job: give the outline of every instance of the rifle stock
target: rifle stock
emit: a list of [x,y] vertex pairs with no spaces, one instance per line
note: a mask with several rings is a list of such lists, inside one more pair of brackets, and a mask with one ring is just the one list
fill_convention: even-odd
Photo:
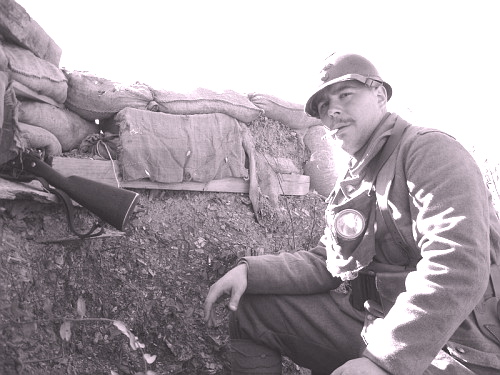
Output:
[[43,179],[56,188],[66,193],[70,198],[96,215],[103,220],[119,230],[123,230],[127,224],[137,202],[138,204],[139,194],[134,192],[118,188],[78,176],[64,176],[53,169],[51,166],[40,159],[28,153],[22,153],[22,159],[23,169]]

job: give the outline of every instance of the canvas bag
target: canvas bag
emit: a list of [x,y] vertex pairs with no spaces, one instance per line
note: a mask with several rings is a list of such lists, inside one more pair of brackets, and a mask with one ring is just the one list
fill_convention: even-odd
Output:
[[118,113],[115,118],[120,127],[121,150],[118,158],[124,180],[148,179],[163,183],[176,183],[185,181],[204,182],[227,177],[248,177],[248,172],[245,168],[245,153],[243,149],[240,124],[236,119],[220,113],[193,115],[176,115],[126,108]]

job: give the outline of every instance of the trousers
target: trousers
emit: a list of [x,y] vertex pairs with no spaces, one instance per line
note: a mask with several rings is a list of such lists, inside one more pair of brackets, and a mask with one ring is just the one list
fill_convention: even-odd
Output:
[[[310,369],[313,375],[328,375],[349,360],[359,358],[365,347],[361,334],[364,324],[365,313],[354,309],[349,302],[349,295],[332,291],[328,293],[309,295],[261,295],[245,294],[240,301],[237,311],[230,314],[229,333],[232,340],[249,340],[266,348],[265,350],[274,350],[277,354],[286,356],[300,366]],[[493,374],[491,369],[466,367],[442,350],[425,373],[425,375],[452,374],[456,375]]]
[[309,295],[259,295],[245,294],[240,301],[237,311],[231,314],[229,331],[231,339],[249,339],[257,343],[273,349],[291,359],[300,366],[311,369],[315,375],[328,374],[348,360],[359,357],[365,345],[360,335],[364,321],[364,313],[353,309],[347,296],[331,291],[336,294],[335,301],[329,293]]

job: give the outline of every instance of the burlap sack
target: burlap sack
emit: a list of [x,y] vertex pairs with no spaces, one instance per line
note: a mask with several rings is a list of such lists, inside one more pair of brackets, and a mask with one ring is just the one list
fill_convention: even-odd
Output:
[[59,142],[55,136],[49,131],[39,127],[19,122],[18,124],[19,130],[19,136],[23,149],[28,148],[32,148],[43,149],[47,157],[60,155],[62,152],[62,148]]
[[316,191],[317,193],[326,197],[331,193],[335,186],[337,180],[346,170],[349,157],[340,147],[336,146],[330,137],[325,137],[325,130],[323,126],[314,126],[309,129],[304,138],[304,143],[310,152],[311,156],[304,166],[304,174],[310,176],[310,188]]
[[7,71],[8,69],[8,59],[6,55],[3,47],[3,43],[1,41],[1,37],[0,39],[0,71]]
[[275,173],[290,174],[301,174],[301,171],[295,166],[293,162],[290,158],[276,157],[272,156],[267,153],[261,153],[262,157],[265,162]]
[[[47,33],[26,11],[23,7],[14,0],[0,0],[0,34],[13,43],[31,51],[38,57],[47,61],[59,67],[62,50]],[[56,13],[50,7],[47,11]]]
[[113,116],[121,110],[128,107],[139,109],[145,109],[153,111],[158,111],[157,105],[153,100],[153,96],[148,86],[144,84],[138,83],[128,85],[124,85],[102,78],[96,76],[88,72],[63,70],[64,73],[68,80],[68,94],[65,104],[67,108],[76,113],[83,118],[90,121],[107,119]]
[[253,121],[261,115],[263,111],[255,106],[246,96],[231,90],[228,90],[221,93],[216,92],[203,88],[199,88],[189,93],[179,93],[163,90],[152,89],[155,101],[159,104],[159,111],[170,114],[185,115],[220,113],[225,114],[245,123]]
[[11,79],[20,82],[31,89],[38,93],[49,97],[58,103],[64,103],[67,97],[68,83],[66,78],[62,71],[56,66],[51,63],[36,56],[30,51],[4,41],[3,46],[4,52],[8,60],[8,70],[11,75]]
[[165,183],[175,183],[184,181],[203,182],[230,177],[247,177],[247,172],[244,166],[245,158],[240,131],[240,124],[236,119],[220,113],[193,115],[176,115],[126,108],[118,113],[115,117],[120,127],[121,148],[119,158],[123,179],[127,181],[147,178],[153,181]]
[[293,129],[305,129],[317,125],[321,125],[321,120],[308,116],[304,111],[304,105],[296,104],[282,100],[270,95],[253,93],[248,95],[251,102],[264,111],[264,115],[269,118],[280,122]]
[[18,134],[16,134],[18,130],[17,123],[17,108],[18,104],[17,99],[11,84],[9,84],[9,78],[7,72],[0,71],[0,165],[12,159],[18,154],[22,147],[19,141]]
[[79,147],[82,140],[91,134],[97,133],[99,129],[95,123],[86,120],[77,115],[77,114],[66,109],[63,109],[44,103],[32,101],[19,101],[19,121],[24,123],[43,128],[53,134],[57,138],[61,145],[63,151],[69,151]]

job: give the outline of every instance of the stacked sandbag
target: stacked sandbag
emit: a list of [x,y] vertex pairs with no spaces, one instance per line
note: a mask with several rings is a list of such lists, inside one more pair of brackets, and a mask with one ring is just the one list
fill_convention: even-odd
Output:
[[[24,9],[13,0],[3,0],[0,4],[0,69],[8,78],[8,86],[15,99],[3,97],[4,106],[8,100],[13,103],[10,119],[12,123],[10,128],[14,131],[14,146],[20,150],[30,148],[39,148],[44,150],[47,156],[52,156],[60,154],[65,150],[74,148],[82,137],[82,132],[86,133],[97,130],[94,124],[91,128],[86,124],[85,130],[75,128],[82,122],[64,112],[64,103],[67,97],[67,80],[63,72],[58,67],[61,55],[61,50],[57,45],[29,15]],[[60,117],[65,117],[64,127]],[[45,110],[51,105],[55,109]],[[31,104],[31,100],[39,101]]]
[[81,143],[86,137],[99,131],[98,126],[93,122],[83,119],[75,113],[65,108],[59,108],[50,104],[33,101],[20,101],[18,118],[20,122],[45,129],[55,136],[60,145],[63,152],[70,151],[79,147]]
[[4,71],[9,77],[9,85],[15,93],[16,99],[15,123],[19,141],[22,148],[40,148],[44,150],[47,156],[54,156],[80,147],[82,141],[90,135],[98,133],[99,129],[93,118],[84,119],[76,113],[65,107],[68,97],[68,80],[64,72],[58,66],[61,53],[60,49],[35,21],[31,19],[24,9],[12,0],[7,0],[0,5],[0,70]]
[[170,114],[187,115],[201,114],[220,113],[230,116],[244,123],[249,123],[257,119],[264,111],[254,105],[246,96],[231,90],[226,90],[222,92],[217,92],[203,88],[199,88],[189,93],[180,93],[164,90],[152,88],[153,96],[159,107],[159,111]]
[[89,72],[77,71],[70,71],[62,69],[68,81],[68,86],[67,99],[65,103],[66,107],[88,121],[105,120],[111,118],[121,110],[128,107],[132,108],[155,111],[158,111],[158,106],[154,101],[153,94],[147,85],[139,83],[127,85],[121,84],[95,75]]
[[[79,146],[82,139],[90,133],[98,130],[95,124],[82,124],[83,120],[65,110],[63,104],[67,95],[67,81],[62,71],[52,64],[34,55],[31,51],[3,42],[0,46],[0,66],[9,77],[9,85],[16,94],[15,128],[20,142],[21,149],[35,148],[44,149],[46,156],[55,156]],[[31,99],[40,99],[42,102],[29,101],[25,94]]]
[[62,149],[61,145],[56,137],[49,131],[43,128],[19,122],[18,125],[19,133],[19,137],[22,143],[21,144],[23,149],[34,148],[43,149],[46,156],[54,156],[62,154]]
[[44,95],[52,99],[57,103],[63,104],[66,100],[68,85],[66,77],[63,73],[57,66],[34,55],[31,51],[9,43],[4,41],[1,46],[3,53],[7,59],[7,69],[12,80],[19,82],[39,94]]
[[40,58],[51,63],[55,66],[59,66],[62,50],[55,42],[35,20],[31,18],[24,8],[18,4],[15,0],[0,0],[0,35],[10,42],[30,51]]
[[321,125],[321,120],[308,116],[304,111],[304,105],[297,104],[282,100],[273,96],[265,94],[252,93],[248,95],[249,100],[259,108],[263,110],[265,116],[271,119],[278,121],[292,129],[307,129],[313,126]]
[[[3,48],[4,47],[0,47],[0,71],[7,72],[8,68],[8,59]],[[2,42],[1,34],[0,37],[0,46]]]
[[20,147],[21,147],[19,140],[16,136],[17,127],[16,124],[16,118],[17,100],[14,92],[9,84],[9,79],[7,73],[3,71],[0,71],[0,165],[10,160],[16,156]]
[[153,87],[140,83],[125,85],[96,76],[89,72],[63,70],[68,82],[68,95],[65,105],[83,118],[92,121],[97,119],[101,121],[111,118],[124,108],[132,108],[178,115],[185,115],[223,113],[247,124],[256,119],[262,114],[263,110],[255,106],[246,96],[231,90],[226,90],[222,92],[217,92],[203,88],[199,88],[191,92],[181,93]]
[[311,126],[305,135],[304,139],[304,143],[310,152],[311,156],[304,166],[304,174],[310,176],[310,188],[323,196],[328,197],[334,188],[338,178],[346,172],[349,157],[339,146],[335,144],[330,136],[325,136],[327,130],[322,126]]

